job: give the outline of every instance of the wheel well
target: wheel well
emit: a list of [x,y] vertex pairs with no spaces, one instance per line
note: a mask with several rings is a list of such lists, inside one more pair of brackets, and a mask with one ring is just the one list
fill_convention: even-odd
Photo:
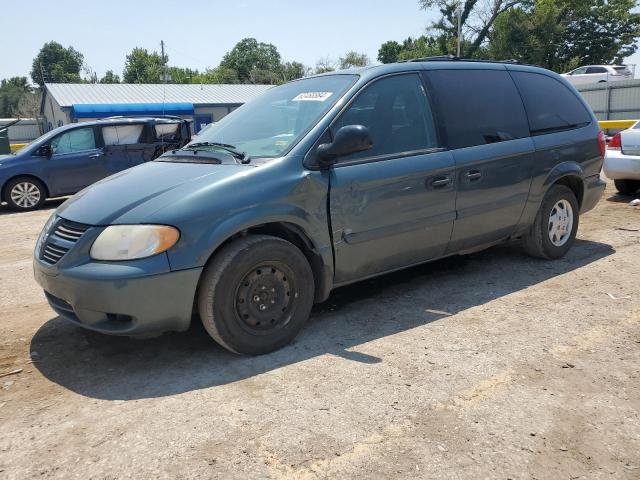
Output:
[[36,176],[27,174],[25,175],[17,175],[8,179],[4,184],[0,195],[0,199],[6,201],[7,190],[7,186],[14,180],[21,178],[37,180],[39,182],[44,186],[45,193],[45,197],[49,198],[49,192],[47,184],[43,180]]
[[574,193],[578,202],[579,207],[583,206],[582,205],[584,189],[583,181],[580,177],[571,175],[560,178],[553,184],[558,185],[563,185],[571,189]]
[[315,248],[312,242],[304,232],[296,225],[284,222],[264,224],[253,226],[238,233],[228,238],[218,246],[209,258],[209,260],[221,250],[227,244],[236,239],[247,235],[260,234],[274,236],[290,242],[300,249],[309,262],[314,276],[315,286],[315,302],[324,301],[328,295],[330,286],[325,274],[325,270],[322,258]]

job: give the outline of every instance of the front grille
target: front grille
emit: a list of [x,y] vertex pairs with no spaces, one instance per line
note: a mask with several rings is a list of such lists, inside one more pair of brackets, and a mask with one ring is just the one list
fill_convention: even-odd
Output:
[[60,219],[51,232],[45,240],[41,250],[40,257],[42,261],[50,265],[56,264],[73,246],[82,236],[90,226],[62,219]]
[[81,224],[80,224],[63,220],[56,227],[53,232],[53,234],[65,240],[75,243],[85,232],[90,226]]
[[53,245],[50,242],[44,245],[41,256],[42,260],[50,264],[55,264],[67,253],[69,249],[64,247]]

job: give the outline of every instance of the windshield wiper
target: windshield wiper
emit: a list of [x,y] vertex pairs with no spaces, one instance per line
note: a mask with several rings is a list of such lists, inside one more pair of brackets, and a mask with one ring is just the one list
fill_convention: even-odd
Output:
[[246,164],[250,163],[251,160],[249,156],[244,152],[239,151],[234,145],[224,143],[214,142],[197,142],[183,147],[183,150],[198,150],[203,148],[201,147],[212,147],[224,150],[231,154],[234,158],[239,159],[241,163]]

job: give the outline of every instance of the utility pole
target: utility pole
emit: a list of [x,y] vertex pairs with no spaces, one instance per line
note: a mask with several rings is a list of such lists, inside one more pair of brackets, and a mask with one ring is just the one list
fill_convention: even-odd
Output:
[[164,42],[165,41],[161,40],[161,51],[162,67],[163,71],[162,76],[163,83],[165,83],[166,84],[169,79],[169,75],[167,71],[167,65],[165,54],[164,46]]
[[461,40],[462,42],[461,33],[461,22],[462,8],[462,4],[459,4],[457,14],[458,12],[457,18],[458,22],[457,39],[457,57],[460,58],[461,54]]

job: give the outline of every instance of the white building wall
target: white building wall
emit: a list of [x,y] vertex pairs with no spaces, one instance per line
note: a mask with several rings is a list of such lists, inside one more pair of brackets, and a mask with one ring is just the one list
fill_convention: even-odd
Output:
[[43,117],[45,121],[44,130],[48,131],[62,125],[70,123],[70,116],[60,106],[47,92],[45,92]]

